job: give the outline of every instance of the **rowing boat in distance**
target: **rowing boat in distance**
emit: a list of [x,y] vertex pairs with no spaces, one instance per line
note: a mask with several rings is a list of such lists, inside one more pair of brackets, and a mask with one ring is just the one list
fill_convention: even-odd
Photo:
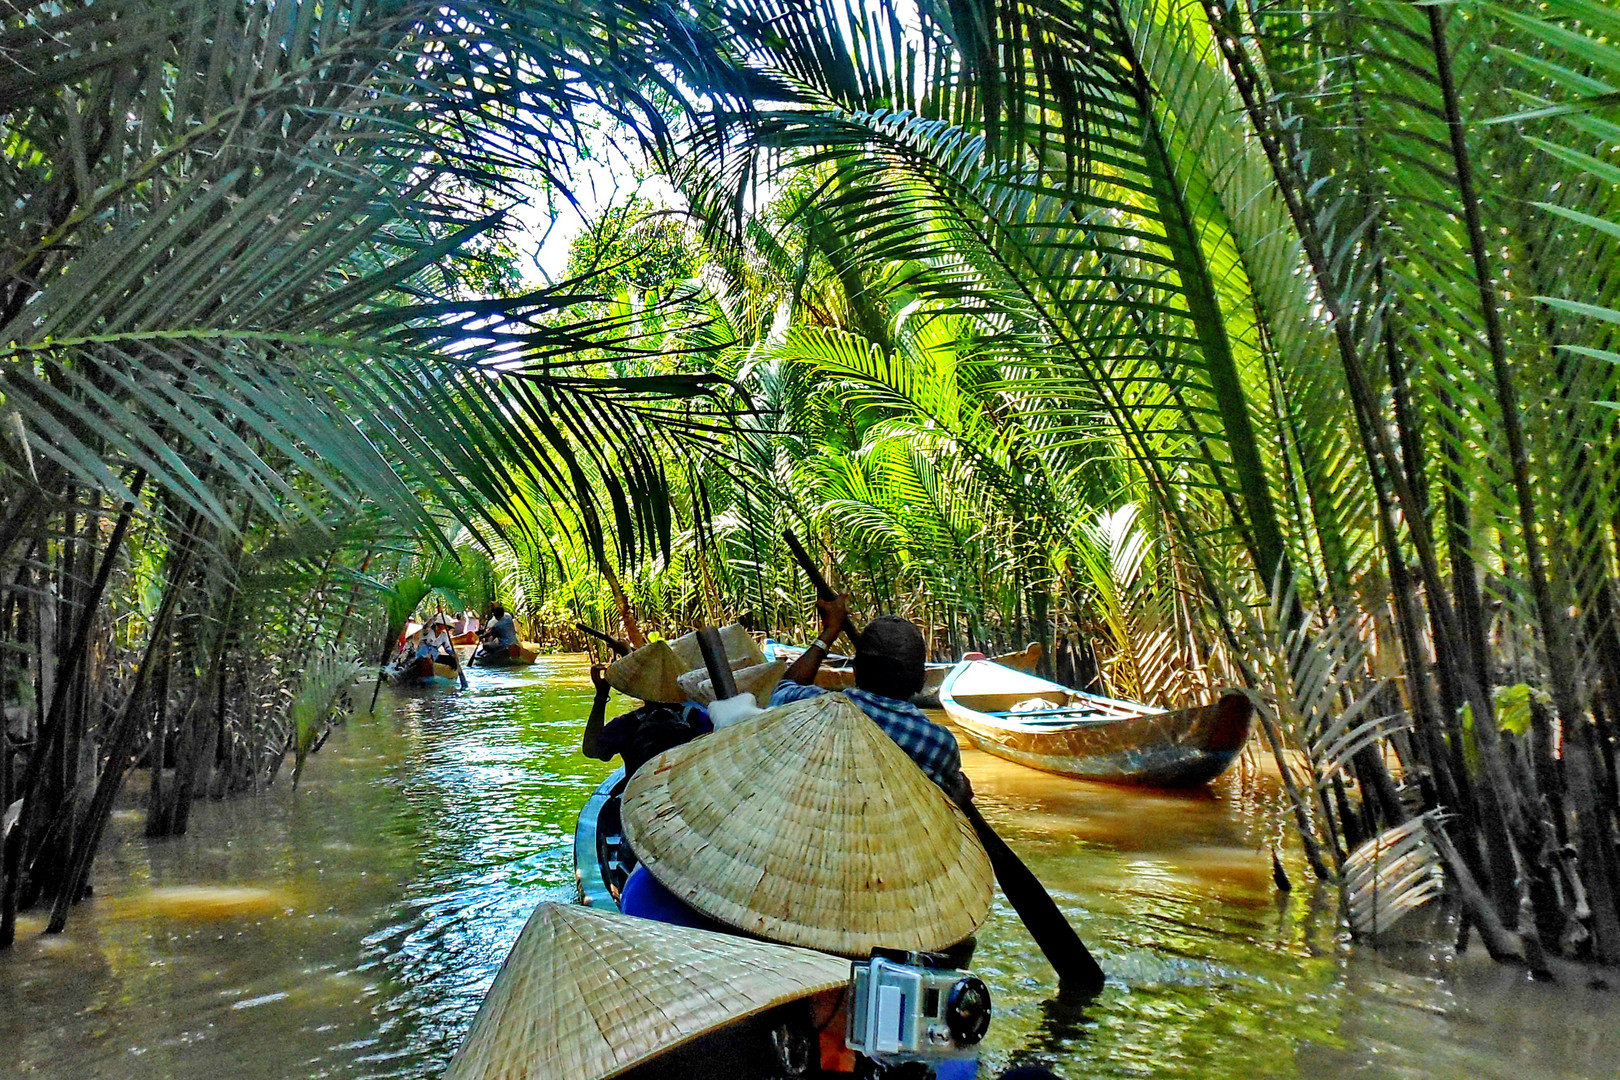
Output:
[[502,662],[492,662],[488,656],[479,652],[480,645],[474,644],[459,644],[455,646],[458,657],[463,665],[483,667],[514,667],[534,665],[539,653],[539,646],[531,642],[524,642],[512,650],[509,656]]
[[976,747],[998,757],[1045,771],[1093,781],[1160,787],[1190,787],[1210,782],[1231,764],[1249,737],[1252,702],[1242,693],[1228,692],[1213,704],[1169,711],[1086,693],[986,660],[964,660],[946,676],[940,691],[940,706]]
[[457,670],[450,665],[425,658],[415,658],[391,665],[383,671],[390,683],[397,686],[418,687],[447,687],[457,685]]

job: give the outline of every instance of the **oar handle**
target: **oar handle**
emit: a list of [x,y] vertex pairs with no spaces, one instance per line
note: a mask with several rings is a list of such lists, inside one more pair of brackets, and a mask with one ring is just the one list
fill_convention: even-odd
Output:
[[728,700],[738,696],[736,685],[720,634],[717,628],[703,626],[696,630],[697,642],[710,678],[715,702]]
[[[814,562],[791,529],[784,529],[783,537],[795,559],[803,570],[821,600],[830,601],[837,598],[837,594],[816,567]],[[846,615],[842,630],[854,647],[859,632],[858,626]]]
[[631,651],[631,647],[626,643],[592,627],[581,622],[576,622],[576,629],[602,641],[610,647],[616,655],[622,656],[626,655]]

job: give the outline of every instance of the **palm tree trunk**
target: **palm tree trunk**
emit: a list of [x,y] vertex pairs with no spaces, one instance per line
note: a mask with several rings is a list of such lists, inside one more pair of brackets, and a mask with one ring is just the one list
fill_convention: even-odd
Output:
[[60,933],[64,927],[69,907],[82,895],[94,857],[128,768],[139,732],[141,710],[146,701],[145,685],[161,650],[167,647],[170,625],[179,598],[184,588],[197,541],[196,532],[199,516],[194,510],[180,534],[178,551],[171,557],[166,590],[153,623],[145,652],[133,676],[123,710],[108,735],[108,755],[90,805],[68,848],[67,873],[55,896],[46,933]]
[[[1523,818],[1496,734],[1495,707],[1475,671],[1456,611],[1445,598],[1450,597],[1423,511],[1380,418],[1379,399],[1369,378],[1317,226],[1320,218],[1309,205],[1307,188],[1284,144],[1267,106],[1258,98],[1262,82],[1253,61],[1242,52],[1243,31],[1221,6],[1207,5],[1213,36],[1227,64],[1299,236],[1337,342],[1365,459],[1376,491],[1384,492],[1379,501],[1382,528],[1391,535],[1401,535],[1395,509],[1417,556],[1421,580],[1431,602],[1431,630],[1443,672],[1472,708],[1478,747],[1489,778],[1480,793],[1490,842],[1510,848],[1518,865],[1517,839],[1524,834]],[[1506,903],[1511,882],[1493,873],[1500,903]],[[1411,671],[1413,679],[1427,677],[1423,671]]]

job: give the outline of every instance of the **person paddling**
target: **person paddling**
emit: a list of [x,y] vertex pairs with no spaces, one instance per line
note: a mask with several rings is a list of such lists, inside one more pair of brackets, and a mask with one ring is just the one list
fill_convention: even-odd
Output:
[[449,624],[448,618],[442,614],[436,614],[429,621],[422,634],[418,648],[418,656],[430,657],[434,662],[456,667],[456,657],[447,628]]
[[491,605],[487,626],[480,636],[483,642],[482,656],[485,665],[498,666],[509,661],[519,641],[513,617],[499,601]]
[[450,619],[441,612],[432,617],[424,630],[418,648],[418,657],[426,656],[431,658],[432,662],[448,666],[456,671],[460,687],[465,689],[468,685],[465,673],[461,667],[450,632]]
[[597,692],[582,736],[581,751],[587,757],[607,761],[618,755],[623,758],[626,776],[633,775],[645,762],[663,751],[714,730],[705,709],[694,702],[645,702],[639,707],[606,721],[605,713],[611,687],[604,666],[594,664],[590,673]]
[[412,619],[407,621],[398,640],[398,647],[393,661],[396,667],[404,668],[413,663],[418,657],[420,637],[426,627]]
[[[909,699],[924,686],[926,647],[920,629],[904,618],[887,614],[871,621],[855,640],[854,674],[856,686],[844,693],[920,766],[927,775],[958,803],[971,798],[972,788],[962,771],[959,746],[949,730],[931,721]],[[821,633],[789,668],[770,699],[773,707],[831,692],[814,685],[815,675],[832,644],[845,629],[847,602],[843,595],[833,599],[816,601],[822,624]]]

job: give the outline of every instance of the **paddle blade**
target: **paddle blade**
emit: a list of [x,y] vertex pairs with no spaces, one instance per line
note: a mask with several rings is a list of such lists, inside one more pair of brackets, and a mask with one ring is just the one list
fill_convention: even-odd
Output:
[[993,829],[970,802],[963,807],[988,855],[1002,890],[1058,975],[1063,989],[1092,997],[1102,990],[1105,974],[1082,940],[1037,878]]

